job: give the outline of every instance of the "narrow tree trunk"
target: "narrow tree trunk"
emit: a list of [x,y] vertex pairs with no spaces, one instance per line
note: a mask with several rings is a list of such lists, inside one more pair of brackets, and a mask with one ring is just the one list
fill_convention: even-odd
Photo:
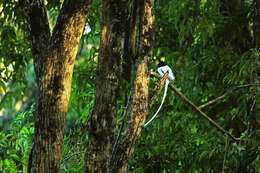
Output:
[[[135,57],[135,47],[136,35],[136,31],[137,21],[136,23],[137,16],[137,12],[138,8],[137,3],[138,5],[137,0],[132,0],[131,13],[127,15],[126,16],[126,24],[125,24],[127,28],[126,27],[125,42],[124,48],[123,67],[123,76],[126,81],[130,83],[131,83],[131,76],[132,66],[134,65]],[[127,99],[128,98],[124,99],[127,100]]]
[[71,83],[73,68],[78,46],[85,23],[86,17],[90,7],[91,1],[77,0],[65,0],[61,10],[55,27],[51,36],[47,18],[46,9],[42,0],[35,0],[29,1],[25,0],[20,3],[24,5],[24,10],[27,15],[30,28],[30,34],[32,46],[32,53],[34,57],[34,66],[37,79],[39,96],[38,101],[38,114],[35,121],[35,133],[32,150],[29,156],[28,167],[28,172],[35,172],[40,173],[51,172],[55,173],[59,172],[65,126],[66,113],[67,113],[70,95]]
[[128,0],[103,0],[102,9],[103,7],[102,27],[100,48],[98,60],[97,81],[96,86],[95,103],[91,119],[91,123],[89,133],[89,139],[86,166],[86,172],[94,173],[105,173],[109,172],[109,167],[111,159],[114,140],[114,130],[117,111],[117,102],[120,90],[119,91],[121,72],[121,68],[124,48],[125,22],[125,18],[127,10]]
[[148,101],[148,90],[150,78],[150,64],[152,59],[152,55],[154,35],[154,0],[145,0],[140,2],[139,6],[141,21],[141,27],[139,33],[140,39],[140,45],[138,55],[136,75],[135,79],[134,88],[133,99],[132,103],[133,109],[131,115],[131,117],[124,135],[115,147],[115,151],[113,154],[114,159],[111,172],[118,172],[122,173],[126,172],[128,165],[134,151],[135,146],[141,134],[142,129],[147,115],[149,110]]

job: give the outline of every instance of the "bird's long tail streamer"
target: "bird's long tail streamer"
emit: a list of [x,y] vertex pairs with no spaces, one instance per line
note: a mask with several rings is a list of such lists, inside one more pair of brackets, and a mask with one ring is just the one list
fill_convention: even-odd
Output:
[[167,79],[165,83],[165,88],[163,98],[161,103],[158,109],[152,118],[146,123],[145,123],[144,127],[146,127],[156,116],[159,112],[163,104],[166,97],[168,85],[169,85],[169,80]]

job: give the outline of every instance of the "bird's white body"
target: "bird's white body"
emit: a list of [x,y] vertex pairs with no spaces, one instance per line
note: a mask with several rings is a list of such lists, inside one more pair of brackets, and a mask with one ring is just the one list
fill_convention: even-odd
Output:
[[165,88],[163,98],[161,103],[158,109],[152,118],[146,123],[145,123],[144,127],[146,127],[156,116],[159,112],[163,104],[167,94],[168,84],[169,86],[169,80],[173,82],[174,82],[175,78],[171,69],[168,65],[165,65],[160,67],[159,66],[158,70],[157,70],[161,77],[165,76],[164,75],[167,71],[169,72],[168,77],[166,80],[165,84]]
[[159,67],[157,71],[158,71],[158,72],[161,76],[162,78],[167,71],[169,72],[168,79],[172,81],[173,83],[175,79],[175,76],[174,76],[172,71],[170,67],[168,65],[164,65],[166,66]]

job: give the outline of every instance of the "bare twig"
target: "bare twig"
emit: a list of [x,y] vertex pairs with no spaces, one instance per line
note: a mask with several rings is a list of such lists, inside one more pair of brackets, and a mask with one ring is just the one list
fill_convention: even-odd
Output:
[[77,155],[87,152],[85,151],[81,151],[79,152],[73,153],[62,160],[61,164],[62,164],[68,160],[76,155]]
[[218,97],[199,106],[198,108],[201,109],[220,100],[223,99],[234,92],[235,91],[239,89],[252,86],[256,86],[260,85],[259,83],[255,83],[257,84],[251,84],[241,85],[236,87],[230,91],[229,91]]
[[224,172],[226,161],[228,151],[229,139],[227,135],[226,136],[225,147],[225,151],[224,156],[222,168],[222,173],[224,173]]
[[[237,138],[232,135],[227,131],[224,129],[208,116],[203,112],[196,106],[187,98],[172,84],[169,84],[170,88],[187,104],[190,105],[195,112],[207,120],[216,128],[221,132],[224,134],[228,135],[229,137],[235,141],[240,141],[240,138]],[[152,72],[151,75],[157,78],[160,78],[160,75],[156,73]]]
[[205,107],[218,101],[225,98],[226,97],[233,92],[227,92],[221,96],[218,97],[212,100],[207,102],[207,103],[201,105],[197,108],[201,109]]

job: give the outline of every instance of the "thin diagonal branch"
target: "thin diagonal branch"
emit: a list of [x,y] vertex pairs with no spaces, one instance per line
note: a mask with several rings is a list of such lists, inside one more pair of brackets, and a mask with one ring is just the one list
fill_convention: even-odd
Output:
[[[169,84],[170,88],[187,104],[198,114],[207,120],[218,130],[224,134],[228,135],[229,137],[235,141],[239,141],[241,139],[239,138],[234,137],[234,136],[224,129],[213,120],[207,115],[203,112],[196,106],[187,98],[172,84]],[[151,75],[157,78],[160,78],[160,75],[156,73],[152,72]]]
[[260,87],[260,84],[248,84],[244,85],[241,85],[236,87],[230,91],[229,91],[218,97],[212,100],[207,102],[208,103],[204,103],[204,104],[199,106],[198,108],[201,109],[218,101],[223,99],[234,92],[235,91],[242,88],[253,86],[257,86],[259,85]]

